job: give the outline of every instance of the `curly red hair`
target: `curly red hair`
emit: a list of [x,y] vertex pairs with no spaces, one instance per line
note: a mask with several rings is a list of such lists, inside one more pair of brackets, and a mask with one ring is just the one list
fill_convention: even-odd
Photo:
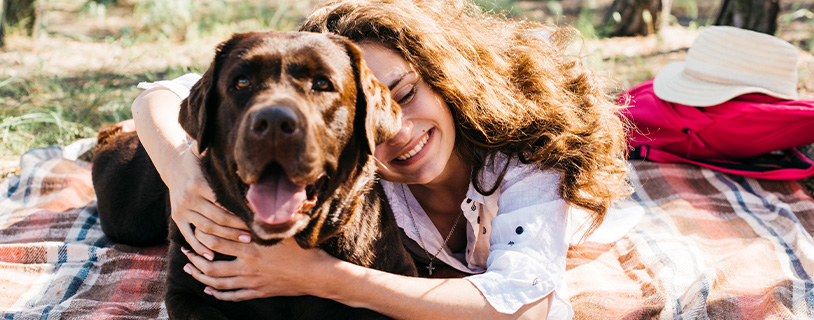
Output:
[[625,177],[629,169],[626,162],[625,125],[618,116],[619,109],[603,91],[601,79],[585,67],[579,57],[565,53],[566,47],[579,34],[574,29],[549,27],[534,22],[513,20],[491,15],[465,0],[341,0],[328,3],[309,16],[301,27],[301,31],[330,32],[345,36],[356,42],[371,41],[380,43],[401,54],[430,86],[446,100],[457,126],[456,151],[473,166],[472,180],[479,192],[489,195],[495,191],[502,177],[485,187],[478,177],[498,152],[517,157],[524,163],[536,163],[541,169],[552,168],[563,173],[559,192],[565,200],[592,213],[591,231],[601,223],[613,200],[629,194],[631,189]]

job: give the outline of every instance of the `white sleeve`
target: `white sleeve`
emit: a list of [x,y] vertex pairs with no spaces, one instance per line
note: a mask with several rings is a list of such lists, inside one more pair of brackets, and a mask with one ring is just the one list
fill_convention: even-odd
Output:
[[200,75],[193,73],[189,73],[174,79],[151,82],[142,82],[137,85],[137,88],[146,90],[155,87],[163,87],[168,89],[174,93],[182,99],[184,99],[189,96],[191,88],[201,79]]
[[[511,166],[500,189],[497,216],[491,221],[490,251],[487,261],[487,272],[465,278],[478,288],[490,304],[499,312],[511,314],[527,304],[537,301],[558,289],[563,288],[568,244],[566,240],[568,204],[559,195],[560,174],[552,170],[542,171],[531,165]],[[555,298],[571,312],[569,303],[556,293]]]

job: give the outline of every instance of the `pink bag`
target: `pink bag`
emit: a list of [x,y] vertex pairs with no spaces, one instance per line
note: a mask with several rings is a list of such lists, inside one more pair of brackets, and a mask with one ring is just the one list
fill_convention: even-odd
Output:
[[[619,102],[629,101],[629,107],[623,113],[636,128],[630,132],[629,143],[633,149],[630,155],[630,159],[646,159],[658,162],[679,162],[690,163],[726,172],[757,178],[791,180],[814,176],[814,162],[792,148],[814,143],[814,101],[780,99],[762,94],[745,94],[723,103],[707,107],[695,107],[665,101],[658,98],[653,91],[652,79],[622,94]],[[782,153],[772,152],[784,149]]]

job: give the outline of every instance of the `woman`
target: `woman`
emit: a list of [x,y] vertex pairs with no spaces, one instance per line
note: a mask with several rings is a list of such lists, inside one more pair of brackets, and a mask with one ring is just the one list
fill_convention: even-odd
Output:
[[[531,22],[512,21],[486,15],[477,7],[462,0],[421,1],[351,0],[332,2],[315,11],[302,26],[302,31],[331,32],[346,36],[361,46],[367,64],[379,81],[391,89],[391,97],[403,107],[403,126],[395,137],[375,148],[383,184],[409,250],[427,265],[428,276],[440,263],[472,275],[461,279],[410,278],[369,269],[338,260],[317,249],[305,250],[289,240],[268,248],[251,243],[243,222],[218,208],[194,158],[184,142],[185,134],[176,122],[179,100],[195,80],[194,76],[170,82],[144,92],[132,105],[138,134],[171,192],[172,216],[193,250],[185,251],[191,262],[184,269],[209,287],[204,291],[222,300],[241,300],[274,296],[313,295],[338,301],[351,306],[367,308],[397,318],[570,318],[573,313],[568,303],[564,279],[568,212],[573,205],[591,213],[591,229],[601,224],[612,200],[628,193],[624,155],[624,126],[615,114],[618,110],[601,91],[596,78],[574,57],[562,53],[573,32],[568,29],[550,29]],[[238,257],[235,261],[212,261],[212,250]]]

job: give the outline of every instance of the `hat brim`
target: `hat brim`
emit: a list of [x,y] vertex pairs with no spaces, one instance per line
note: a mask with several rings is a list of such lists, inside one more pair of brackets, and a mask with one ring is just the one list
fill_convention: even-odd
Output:
[[705,81],[690,77],[683,72],[685,61],[675,61],[668,64],[658,72],[654,80],[653,85],[654,93],[661,99],[670,102],[699,107],[713,106],[722,103],[740,95],[748,93],[761,93],[784,99],[794,99],[794,97],[789,97],[760,87],[741,85],[723,84]]

